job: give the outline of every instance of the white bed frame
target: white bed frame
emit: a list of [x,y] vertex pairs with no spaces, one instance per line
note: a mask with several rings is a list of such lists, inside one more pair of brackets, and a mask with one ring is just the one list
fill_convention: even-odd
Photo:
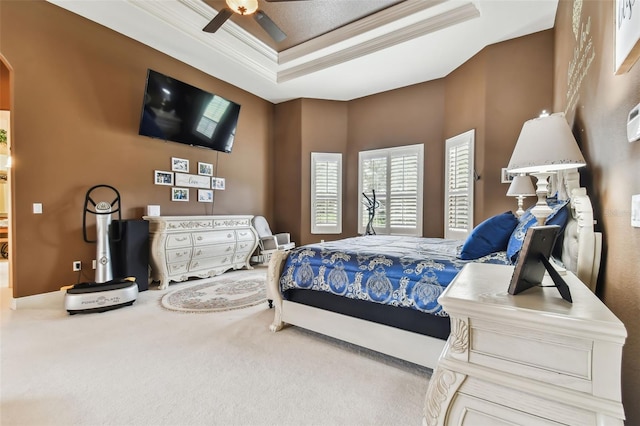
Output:
[[[288,252],[278,251],[271,256],[267,276],[267,294],[269,299],[273,301],[275,308],[275,318],[269,329],[274,332],[281,330],[285,324],[294,325],[429,368],[434,369],[447,341],[332,312],[283,299],[278,284]],[[592,206],[585,189],[579,187],[579,176],[576,170],[560,174],[552,185],[562,189],[559,193],[561,198],[566,198],[566,194],[571,194],[571,214],[564,233],[562,260],[567,269],[573,272],[594,292],[600,265],[602,238],[600,233],[595,233]]]

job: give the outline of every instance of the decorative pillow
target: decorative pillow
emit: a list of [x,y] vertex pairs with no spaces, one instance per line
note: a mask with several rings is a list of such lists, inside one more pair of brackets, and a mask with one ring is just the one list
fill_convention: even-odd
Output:
[[[531,212],[532,206],[520,217],[518,225],[515,228],[509,239],[507,247],[507,257],[512,263],[516,262],[524,240],[528,228],[536,224],[536,219]],[[565,226],[569,215],[569,211],[568,206],[569,200],[560,200],[547,198],[547,203],[552,211],[545,221],[545,225],[558,225],[561,227],[560,232],[563,232]]]
[[459,258],[465,260],[476,259],[495,252],[506,250],[509,239],[516,226],[518,225],[518,218],[510,211],[508,211],[485,220],[475,227],[464,243]]

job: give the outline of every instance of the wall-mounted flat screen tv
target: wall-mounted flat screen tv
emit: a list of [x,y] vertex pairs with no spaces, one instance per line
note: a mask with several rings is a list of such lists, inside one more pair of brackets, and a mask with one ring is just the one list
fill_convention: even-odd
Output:
[[232,149],[234,141],[240,108],[238,104],[155,71],[149,69],[147,75],[146,86],[139,130],[139,134],[151,137],[229,153]]

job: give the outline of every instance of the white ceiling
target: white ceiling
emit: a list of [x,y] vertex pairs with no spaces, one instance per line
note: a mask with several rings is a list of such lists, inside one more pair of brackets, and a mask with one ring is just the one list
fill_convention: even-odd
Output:
[[[554,23],[558,0],[407,0],[298,45],[279,51],[229,19],[214,35],[201,30],[218,12],[202,0],[47,0],[52,3],[121,33],[207,73],[274,103],[300,98],[313,98],[345,101],[446,76],[486,46],[498,42],[552,28]],[[299,7],[328,0],[270,3],[281,7]],[[278,23],[274,11],[268,15]],[[341,0],[347,2],[364,0]]]

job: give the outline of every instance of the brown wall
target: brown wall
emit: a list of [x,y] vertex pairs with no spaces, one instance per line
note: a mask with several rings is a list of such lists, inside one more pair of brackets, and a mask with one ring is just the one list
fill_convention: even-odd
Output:
[[[640,61],[628,73],[614,75],[614,1],[583,1],[581,12],[575,21],[580,22],[582,44],[577,40],[572,29],[573,15],[573,1],[561,1],[556,18],[554,90],[554,107],[556,111],[565,111],[588,165],[581,172],[582,183],[588,187],[591,194],[597,221],[597,228],[603,232],[604,248],[602,267],[599,278],[598,293],[607,305],[625,324],[628,334],[623,354],[623,399],[628,425],[640,425],[640,406],[637,402],[640,392],[640,324],[638,317],[640,310],[640,229],[631,227],[631,195],[640,193],[640,142],[628,143],[626,139],[626,115],[640,100]],[[573,61],[577,66],[571,67]]]
[[[495,183],[501,182],[501,168],[507,167],[516,141],[524,122],[539,115],[543,110],[551,111],[553,102],[553,55],[554,33],[549,30],[490,46],[485,51],[487,57],[485,118],[484,153],[482,174],[485,185],[481,193],[483,204],[482,217],[488,217],[515,208],[516,201],[505,196],[509,184],[500,184],[497,191]],[[528,204],[534,204],[535,196],[527,199]]]
[[439,80],[390,91],[349,102],[349,138],[346,171],[347,183],[344,187],[346,196],[344,229],[352,236],[357,233],[358,205],[360,198],[358,191],[358,155],[360,151],[415,144],[424,144],[424,187],[423,234],[430,236],[441,236],[443,232],[443,161],[444,157],[443,132],[445,88],[443,80]]
[[[487,55],[485,49],[458,68],[446,77],[446,91],[444,129],[443,141],[472,129],[475,130],[474,152],[475,156],[474,160],[475,170],[478,177],[474,186],[474,222],[479,223],[484,215],[484,201],[485,183],[492,183],[495,188],[500,188],[495,182],[489,182],[485,174],[484,161],[486,107],[487,89],[486,85],[487,79]],[[433,235],[439,238],[443,235]]]
[[[444,213],[444,139],[476,128],[476,169],[480,177],[475,186],[476,207],[474,220],[476,224],[493,215],[508,210],[515,210],[515,201],[504,196],[509,186],[500,182],[500,169],[506,167],[523,123],[551,106],[552,100],[553,48],[553,31],[549,30],[490,46],[482,51],[445,78],[370,96],[348,102],[297,100],[277,105],[275,118],[274,209],[278,231],[289,231],[299,244],[357,235],[358,183],[358,155],[359,151],[421,143],[425,145],[425,188],[423,212],[423,236],[442,238]],[[343,234],[322,236],[310,234],[310,155],[312,151],[343,152]]]
[[302,176],[301,154],[302,148],[302,100],[299,99],[280,104],[275,107],[274,124],[275,131],[274,154],[274,192],[273,209],[275,218],[270,225],[273,232],[290,232],[292,241],[303,245],[301,238]]
[[[475,225],[489,217],[508,210],[515,210],[515,200],[505,197],[509,185],[501,183],[501,169],[507,166],[524,121],[539,115],[542,110],[550,110],[553,102],[553,31],[549,30],[488,46],[446,77],[445,125],[444,138],[449,138],[475,128],[475,166],[479,179],[475,182],[474,201],[474,219]],[[527,203],[533,203],[532,197]]]
[[[347,135],[347,104],[343,102],[308,99],[299,99],[281,104],[275,106],[276,148],[275,163],[275,194],[274,198],[275,232],[289,232],[293,241],[298,245],[339,238],[345,235],[333,235],[311,234],[310,160],[312,152],[343,153],[343,175],[344,170]],[[343,205],[346,198],[343,193]]]
[[[94,279],[90,264],[95,255],[95,244],[84,243],[82,235],[82,216],[85,192],[95,184],[110,184],[121,192],[124,219],[141,218],[147,204],[159,204],[163,215],[230,214],[270,214],[270,170],[269,153],[272,141],[273,105],[130,39],[46,2],[1,2],[0,26],[1,54],[12,68],[13,91],[11,95],[13,166],[10,178],[13,192],[12,224],[16,240],[11,249],[14,298],[58,290],[62,286],[75,283],[78,278],[71,268],[72,260],[82,260],[86,268],[82,281]],[[235,145],[232,154],[226,154],[152,139],[137,135],[147,68],[151,68],[242,104]],[[191,189],[190,202],[170,202],[170,187],[153,185],[153,170],[170,170],[171,157],[190,159],[190,173],[196,173],[197,161],[217,164],[216,175],[226,178],[226,191],[217,191],[214,205],[197,202],[196,190]],[[44,215],[32,214],[32,203],[42,202]]]
[[[347,140],[348,119],[346,102],[305,99],[301,102],[303,106],[302,125],[302,148],[300,161],[302,170],[301,189],[301,240],[305,243],[319,242],[321,239],[332,240],[337,238],[335,234],[326,235],[320,234],[311,234],[311,199],[310,195],[311,181],[310,157],[312,152],[343,153],[343,181],[345,180]],[[343,215],[351,199],[343,191]]]

